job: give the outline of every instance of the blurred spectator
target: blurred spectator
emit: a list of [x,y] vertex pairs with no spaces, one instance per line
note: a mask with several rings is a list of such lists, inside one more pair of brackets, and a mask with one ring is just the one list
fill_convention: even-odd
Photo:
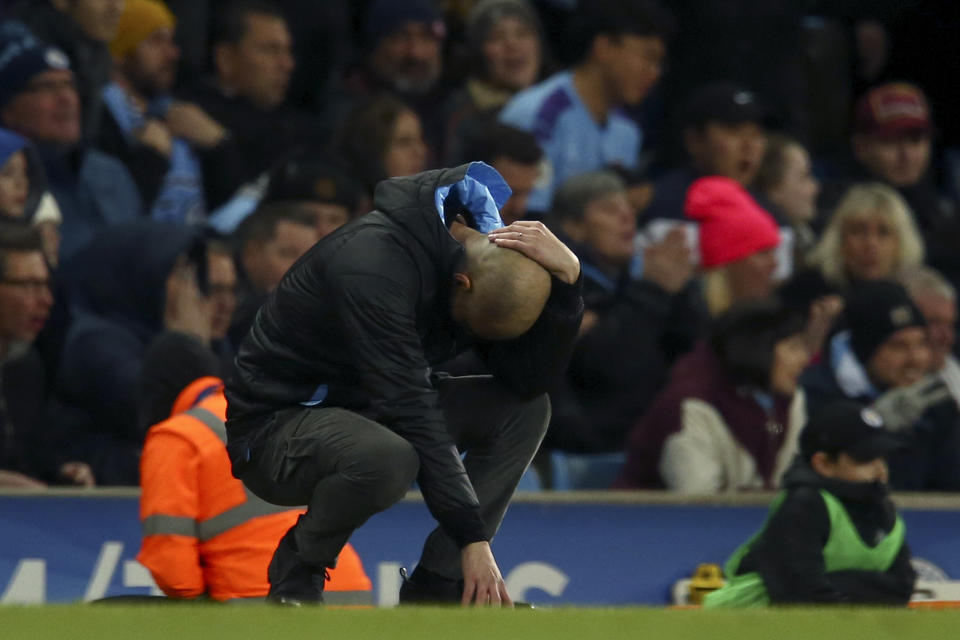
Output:
[[[102,114],[101,90],[109,83],[112,61],[107,45],[114,38],[125,0],[35,0],[22,3],[10,13],[9,19],[23,23],[37,39],[54,46],[66,53],[76,76],[77,86],[82,107],[84,141],[95,141]],[[14,25],[6,24],[3,29],[9,29]]]
[[[749,87],[762,95],[773,113],[792,131],[804,133],[808,119],[811,97],[807,83],[808,51],[802,38],[808,25],[804,20],[806,13],[816,13],[817,8],[810,5],[838,3],[813,3],[802,0],[671,0],[669,5],[676,14],[678,27],[674,54],[671,58],[670,72],[665,79],[663,95],[667,135],[661,134],[671,145],[676,143],[677,118],[697,88],[712,82],[728,82]],[[839,5],[849,12],[850,2]],[[836,99],[836,95],[821,98]],[[833,60],[838,67],[842,62]]]
[[528,198],[540,176],[542,169],[543,152],[532,133],[493,121],[488,121],[478,130],[465,149],[464,156],[457,163],[481,161],[490,165],[501,175],[512,191],[511,197],[500,209],[500,216],[506,226],[526,216]]
[[924,266],[920,266],[901,273],[899,279],[905,287],[914,303],[922,313],[927,324],[931,353],[931,369],[939,374],[944,381],[958,405],[960,405],[960,363],[952,352],[955,346],[957,315],[958,317],[956,290],[943,276],[933,269]]
[[890,484],[896,491],[960,491],[960,414],[955,403],[942,401],[949,398],[949,391],[930,384],[929,375],[933,369],[929,336],[925,320],[902,285],[889,280],[862,282],[850,290],[845,299],[845,329],[831,338],[828,350],[820,362],[805,372],[801,380],[812,415],[828,403],[845,398],[871,405],[881,414],[888,429],[898,431],[905,447],[890,457]]
[[685,205],[686,216],[697,222],[700,263],[703,273],[705,301],[710,315],[717,316],[739,302],[764,298],[774,291],[776,260],[773,252],[780,242],[779,231],[773,217],[758,204],[741,185],[730,178],[715,176],[698,179],[689,189]]
[[55,395],[46,427],[58,433],[64,451],[91,464],[101,485],[138,485],[138,459],[146,427],[137,422],[137,387],[144,353],[151,340],[163,330],[187,332],[208,345],[211,331],[207,286],[206,247],[191,229],[148,220],[126,225],[116,225],[104,231],[60,269],[69,300],[73,319],[68,331],[55,386]]
[[[659,177],[654,184],[652,201],[642,215],[643,234],[646,240],[657,240],[683,220],[685,200],[692,184],[700,177],[715,175],[733,179],[746,189],[751,189],[762,163],[767,144],[767,110],[755,93],[737,85],[722,82],[706,85],[697,90],[687,104],[683,129],[683,140],[688,159],[686,164]],[[793,267],[793,231],[787,220],[777,220],[781,230],[777,254],[777,276],[782,279],[789,276]],[[764,200],[751,190],[750,194],[766,208]],[[779,212],[770,207],[769,212],[777,219]],[[688,225],[688,234],[695,235]]]
[[561,72],[518,94],[505,106],[500,115],[500,121],[534,133],[546,153],[549,165],[529,200],[528,209],[542,213],[549,208],[554,189],[573,175],[617,164],[630,168],[637,167],[642,138],[638,125],[619,111],[621,107],[640,105],[659,79],[666,55],[666,40],[672,28],[671,19],[660,6],[651,0],[594,0],[580,5],[577,24],[585,35],[583,56],[574,70]]
[[804,317],[776,301],[766,300],[739,305],[716,320],[709,340],[678,361],[666,386],[643,419],[630,432],[626,466],[614,486],[618,488],[662,488],[685,493],[713,493],[776,488],[795,454],[800,430],[806,419],[804,393],[796,384],[809,359],[803,334]]
[[235,346],[229,341],[228,334],[237,306],[238,279],[236,265],[232,249],[227,242],[211,238],[207,243],[207,252],[208,286],[210,305],[210,316],[211,328],[210,333],[211,347],[221,358],[224,362],[230,362],[235,354]]
[[12,131],[0,129],[0,218],[32,224],[40,229],[45,257],[50,266],[56,266],[60,240],[61,213],[52,195],[46,190],[46,181],[40,160],[30,142]]
[[767,136],[766,150],[754,181],[755,188],[782,216],[792,229],[794,241],[794,264],[803,264],[806,255],[816,243],[816,236],[810,224],[817,218],[817,198],[820,188],[819,182],[813,175],[810,155],[799,141],[782,134],[774,133]]
[[38,149],[50,190],[63,217],[61,229],[60,258],[66,258],[90,240],[97,231],[108,224],[138,219],[142,208],[137,188],[126,168],[116,159],[81,143],[80,108],[75,79],[67,57],[60,51],[28,35],[12,36],[0,29],[0,124],[29,139]]
[[858,101],[853,124],[852,148],[855,162],[844,179],[826,185],[822,199],[827,210],[841,198],[851,183],[856,181],[877,180],[895,189],[907,202],[926,245],[928,262],[945,275],[956,286],[960,285],[960,256],[956,249],[960,244],[960,214],[957,203],[943,196],[934,184],[930,174],[934,125],[925,94],[917,87],[904,83],[889,83],[871,90]]
[[[141,415],[149,426],[141,460],[141,519],[144,537],[137,559],[149,569],[159,587],[169,598],[190,599],[206,596],[215,601],[264,597],[269,589],[266,571],[280,538],[294,525],[303,510],[267,504],[246,490],[242,483],[232,476],[225,444],[226,403],[217,360],[203,344],[184,334],[165,331],[152,342],[145,356],[141,383]],[[371,604],[371,584],[353,547],[348,544],[340,555],[337,568],[330,571],[330,582],[324,594],[327,604]]]
[[440,83],[443,68],[443,44],[445,37],[445,27],[439,12],[431,0],[374,0],[367,8],[363,29],[363,59],[360,67],[348,72],[341,85],[327,100],[328,108],[324,119],[337,129],[348,113],[355,110],[358,105],[388,95],[403,101],[414,111],[425,128],[423,135],[434,159],[439,157],[444,124],[441,111],[447,95]]
[[652,200],[653,194],[653,182],[644,170],[633,170],[618,166],[607,167],[619,176],[626,183],[628,198],[632,207],[638,214],[646,209]]
[[53,301],[50,285],[50,274],[44,258],[40,233],[34,228],[3,222],[0,226],[0,428],[5,435],[0,440],[0,487],[43,487],[44,481],[91,486],[95,483],[89,466],[80,462],[65,460],[54,460],[48,448],[56,443],[42,442],[39,431],[42,410],[45,400],[45,375],[43,363],[33,347],[33,342],[48,319]]
[[668,237],[663,243],[649,247],[644,256],[642,278],[634,272],[634,241],[636,214],[628,202],[625,184],[614,174],[600,170],[573,177],[557,189],[551,213],[558,227],[557,235],[579,256],[583,277],[585,313],[568,370],[551,392],[552,419],[545,443],[547,448],[588,452],[621,450],[628,430],[645,411],[667,377],[667,373],[675,358],[690,349],[696,336],[698,312],[689,308],[697,296],[687,286],[696,270],[682,234]]
[[337,135],[334,145],[335,152],[348,163],[353,177],[360,181],[371,200],[376,183],[388,178],[413,175],[427,169],[427,148],[424,140],[421,122],[415,111],[399,100],[389,96],[382,96],[360,105],[350,113]]
[[920,265],[924,257],[924,246],[907,203],[895,190],[880,183],[869,183],[852,186],[839,203],[817,245],[809,256],[808,263],[819,270],[826,282],[842,290],[864,281],[894,278],[899,271]]
[[451,166],[460,163],[465,142],[478,135],[478,130],[505,105],[514,94],[532,85],[541,78],[544,56],[541,26],[535,9],[525,0],[482,0],[474,5],[467,17],[466,34],[470,55],[474,68],[464,87],[453,93],[445,107],[445,123],[446,129],[444,159]]
[[232,344],[237,346],[249,330],[261,305],[276,287],[288,269],[319,240],[316,218],[309,206],[300,202],[274,202],[260,207],[239,225],[234,238],[237,258],[239,282],[238,289],[238,303],[229,335]]
[[[213,145],[223,129],[208,117],[202,126],[181,126],[192,123],[189,118],[178,117],[183,110],[197,107],[180,104],[173,106],[174,116],[169,124],[165,119],[171,107],[170,92],[176,79],[180,52],[174,41],[175,18],[160,0],[127,0],[115,37],[109,46],[115,61],[113,80],[102,92],[106,107],[97,142],[99,147],[123,160],[137,182],[142,198],[154,219],[162,221],[196,223],[204,218],[203,190],[200,161],[189,145],[206,146]],[[175,137],[170,127],[171,123],[180,126]]]
[[176,134],[182,125],[173,120],[203,117],[208,114],[219,126],[210,138],[193,145],[201,160],[206,207],[210,212],[219,207],[271,168],[274,163],[296,146],[316,142],[319,134],[316,119],[301,111],[284,106],[289,82],[295,63],[291,50],[291,37],[284,17],[273,5],[255,0],[240,0],[221,10],[213,45],[215,76],[212,82],[185,92],[180,97],[196,107],[178,110],[176,103],[166,117],[171,129]]
[[364,201],[359,186],[348,174],[345,167],[337,160],[308,147],[293,153],[278,164],[271,173],[262,203],[269,204],[274,202],[299,203],[301,209],[310,211],[315,215],[318,240],[323,238],[359,214],[365,213],[373,204]]

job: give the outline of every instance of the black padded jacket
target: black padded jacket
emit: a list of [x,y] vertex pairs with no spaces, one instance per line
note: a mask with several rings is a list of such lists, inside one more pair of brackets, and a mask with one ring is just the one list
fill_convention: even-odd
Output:
[[249,333],[239,347],[235,370],[227,382],[229,448],[235,466],[264,436],[266,418],[277,411],[305,404],[347,408],[379,422],[411,442],[421,458],[418,482],[431,513],[450,536],[462,546],[485,538],[476,496],[445,423],[432,382],[432,367],[473,346],[492,374],[520,396],[531,398],[546,391],[567,362],[582,314],[580,282],[570,286],[553,278],[551,294],[540,318],[527,333],[511,341],[479,343],[453,323],[449,314],[449,285],[464,252],[437,211],[434,195],[439,187],[462,180],[469,165],[380,182],[375,193],[375,210],[336,231],[309,250],[289,271],[261,309]]

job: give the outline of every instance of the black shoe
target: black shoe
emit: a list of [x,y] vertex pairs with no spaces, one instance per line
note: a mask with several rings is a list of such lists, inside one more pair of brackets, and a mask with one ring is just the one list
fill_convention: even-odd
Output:
[[299,606],[315,604],[322,604],[325,581],[329,578],[326,570],[318,571],[300,559],[294,535],[293,527],[281,539],[268,567],[269,592],[266,598],[268,602],[290,606]]
[[399,595],[399,601],[401,605],[419,605],[460,604],[463,594],[463,581],[449,579],[418,566],[409,577],[405,568],[400,568],[400,574],[403,580]]

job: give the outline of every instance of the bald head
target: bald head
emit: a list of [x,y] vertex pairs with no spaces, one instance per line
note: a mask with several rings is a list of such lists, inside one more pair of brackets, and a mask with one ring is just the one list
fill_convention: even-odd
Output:
[[465,228],[457,236],[464,246],[466,253],[465,261],[455,274],[454,293],[452,299],[452,314],[455,320],[464,325],[475,335],[485,340],[506,340],[518,337],[530,329],[542,312],[551,288],[550,275],[541,265],[520,253],[491,243],[484,234]]

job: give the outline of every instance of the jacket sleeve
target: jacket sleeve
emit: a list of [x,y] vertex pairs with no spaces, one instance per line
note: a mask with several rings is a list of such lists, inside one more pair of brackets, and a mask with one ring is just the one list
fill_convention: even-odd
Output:
[[898,555],[889,569],[885,572],[873,571],[841,571],[829,573],[829,577],[836,587],[848,597],[848,602],[860,604],[883,604],[904,606],[911,599],[917,574],[910,563],[911,552],[905,542]]
[[439,408],[437,394],[430,380],[430,370],[417,329],[415,307],[419,290],[418,277],[414,269],[366,270],[353,259],[350,265],[332,266],[342,271],[327,279],[339,290],[334,292],[342,333],[349,346],[353,363],[363,387],[370,398],[373,418],[407,440],[417,452],[420,464],[418,482],[429,510],[443,528],[461,547],[472,542],[487,540],[477,498]]
[[820,603],[851,603],[850,597],[835,585],[826,572],[822,551],[829,537],[830,525],[826,506],[817,490],[803,488],[789,492],[778,510],[770,519],[763,535],[757,544],[756,557],[757,568],[773,604]]
[[621,449],[631,427],[650,407],[656,394],[665,382],[670,364],[678,352],[687,350],[692,345],[692,335],[686,340],[678,340],[675,308],[680,307],[681,298],[666,292],[653,283],[641,280],[628,283],[622,293],[608,304],[589,309],[597,314],[597,321],[577,338],[567,371],[551,389],[552,416],[549,436],[551,444],[569,450],[599,451]]
[[571,369],[576,370],[579,376],[602,383],[622,384],[627,380],[649,377],[663,378],[664,371],[650,371],[651,363],[663,362],[661,341],[672,327],[672,308],[677,298],[651,282],[640,280],[629,282],[624,288],[621,295],[606,308],[597,310],[599,318],[595,325],[578,339],[571,361]]
[[481,343],[477,345],[477,351],[493,375],[522,398],[532,398],[547,391],[552,385],[556,377],[564,371],[572,350],[584,309],[581,293],[582,275],[572,286],[553,277],[550,295],[539,318],[525,334],[513,340]]
[[730,473],[723,461],[736,455],[737,444],[718,411],[708,404],[697,399],[687,399],[681,402],[679,430],[668,436],[664,442],[659,463],[659,472],[666,489],[687,494],[706,494],[717,493],[737,481]]
[[200,159],[204,186],[204,195],[208,210],[212,211],[230,199],[243,184],[257,178],[256,174],[252,175],[245,161],[250,155],[245,148],[241,132],[231,132],[231,136],[223,140],[217,146],[207,149],[195,148]]
[[169,160],[163,155],[149,146],[135,141],[131,143],[127,141],[110,113],[109,109],[104,109],[98,134],[97,147],[123,162],[137,186],[145,209],[149,211],[160,190],[169,167]]
[[205,592],[196,527],[199,510],[199,490],[198,473],[200,458],[199,451],[187,440],[171,432],[154,428],[148,433],[141,460],[141,490],[140,517],[144,533],[141,549],[136,559],[149,569],[156,583],[168,597],[181,599],[197,597]]

